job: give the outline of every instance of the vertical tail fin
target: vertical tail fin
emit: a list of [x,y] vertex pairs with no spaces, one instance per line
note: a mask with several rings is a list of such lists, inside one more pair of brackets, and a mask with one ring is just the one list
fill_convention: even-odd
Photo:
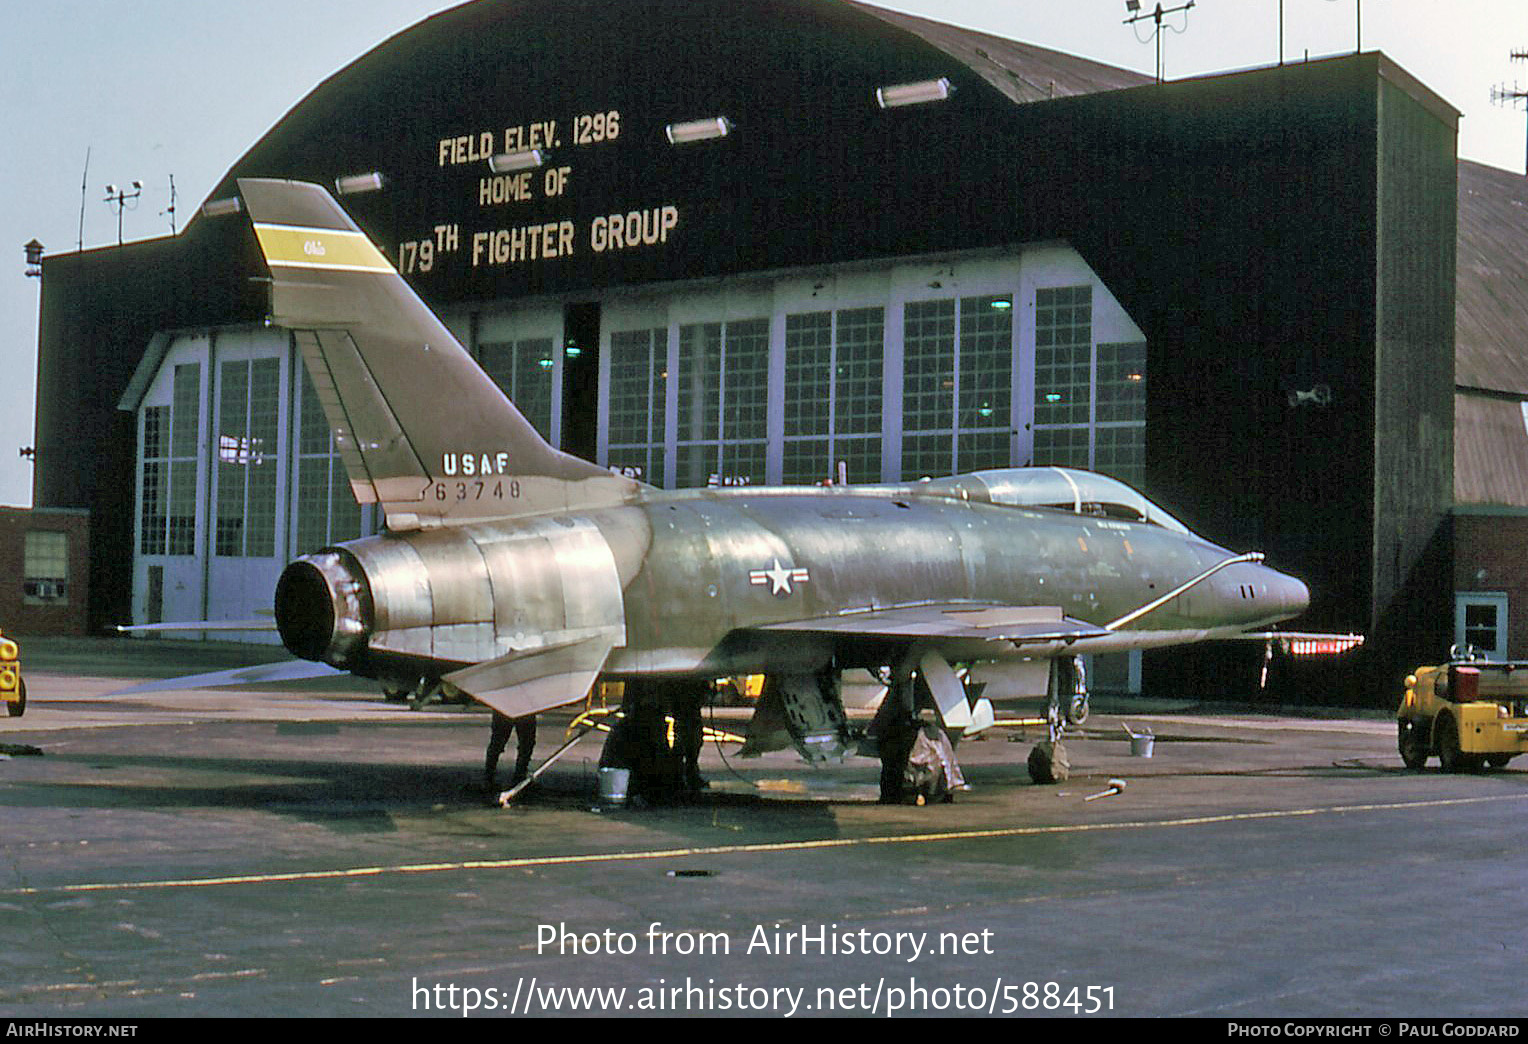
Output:
[[390,528],[397,530],[619,503],[633,495],[635,483],[551,447],[535,430],[323,187],[297,182],[243,178],[238,184],[272,277],[272,320],[293,331],[359,502],[383,504]]

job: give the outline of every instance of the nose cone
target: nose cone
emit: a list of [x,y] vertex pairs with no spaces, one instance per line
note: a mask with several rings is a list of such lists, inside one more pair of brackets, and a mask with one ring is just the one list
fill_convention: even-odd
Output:
[[1304,612],[1309,606],[1309,590],[1305,583],[1296,578],[1269,568],[1263,567],[1264,580],[1269,603],[1280,613],[1280,619],[1294,618]]
[[1247,563],[1226,569],[1217,588],[1225,622],[1248,627],[1268,626],[1297,617],[1308,608],[1310,599],[1309,590],[1301,580],[1259,563]]

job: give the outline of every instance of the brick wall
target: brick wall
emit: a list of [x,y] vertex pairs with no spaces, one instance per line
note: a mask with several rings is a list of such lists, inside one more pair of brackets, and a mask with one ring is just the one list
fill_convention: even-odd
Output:
[[[1508,597],[1508,656],[1513,659],[1528,659],[1528,517],[1484,515],[1458,515],[1455,520],[1455,549],[1454,588],[1456,592],[1505,592]],[[1451,605],[1444,607],[1451,620],[1454,611]]]
[[[29,509],[0,506],[0,631],[8,635],[81,635],[87,633],[87,611],[89,592],[89,515],[86,511]],[[47,577],[29,577],[26,570],[28,533],[62,533],[64,548],[63,569],[49,568]]]

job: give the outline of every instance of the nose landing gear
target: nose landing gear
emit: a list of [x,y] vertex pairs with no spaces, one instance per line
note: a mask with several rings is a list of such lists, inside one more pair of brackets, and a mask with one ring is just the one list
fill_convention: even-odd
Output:
[[1088,715],[1088,698],[1084,668],[1076,656],[1057,656],[1051,660],[1046,711],[1048,738],[1036,745],[1029,755],[1027,766],[1033,783],[1044,785],[1064,782],[1070,775],[1069,757],[1061,739],[1067,724],[1080,725]]

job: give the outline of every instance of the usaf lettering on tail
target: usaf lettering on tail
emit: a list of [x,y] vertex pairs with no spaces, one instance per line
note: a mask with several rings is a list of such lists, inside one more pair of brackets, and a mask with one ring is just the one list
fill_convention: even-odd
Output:
[[509,454],[503,450],[490,453],[484,452],[444,453],[441,474],[450,477],[462,476],[466,477],[508,474]]
[[[385,512],[387,531],[301,556],[282,573],[275,596],[275,624],[295,655],[390,684],[449,687],[514,719],[581,700],[598,678],[626,682],[625,719],[607,743],[606,760],[685,787],[683,720],[713,678],[762,674],[767,680],[748,738],[749,752],[795,746],[810,759],[879,752],[884,793],[897,790],[923,707],[955,736],[991,721],[990,697],[1048,692],[1052,744],[1085,692],[1077,657],[1233,636],[1298,615],[1309,600],[1302,582],[1199,538],[1137,491],[1104,476],[1061,468],[1001,469],[908,485],[660,490],[556,450],[546,443],[330,197],[314,184],[244,179],[239,186],[272,276],[271,321],[291,330],[322,402],[356,498]],[[839,695],[843,670],[878,671],[890,687],[867,737],[848,724]],[[984,698],[972,703],[956,666],[986,666]],[[1037,778],[1056,778],[1065,764],[1043,743]],[[474,143],[442,141],[442,162]],[[491,495],[493,483],[512,484],[514,494]]]

